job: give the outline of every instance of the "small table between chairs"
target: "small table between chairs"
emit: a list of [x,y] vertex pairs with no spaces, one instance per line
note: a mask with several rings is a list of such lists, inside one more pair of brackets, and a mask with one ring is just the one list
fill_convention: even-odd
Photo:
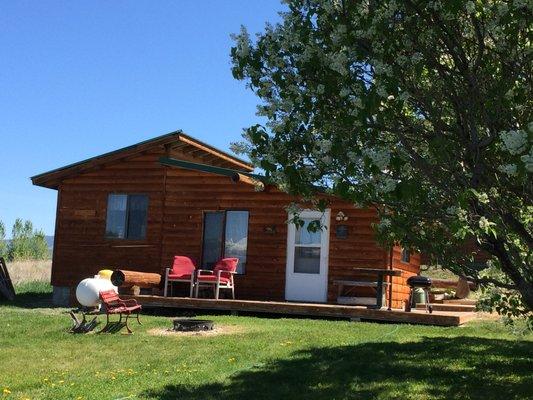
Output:
[[[339,296],[342,292],[344,286],[361,287],[365,286],[368,287],[376,287],[376,305],[368,305],[367,308],[372,309],[381,309],[383,302],[383,295],[384,277],[386,276],[390,277],[397,276],[401,276],[402,272],[401,270],[393,269],[362,268],[361,268],[353,268],[352,271],[362,275],[376,275],[376,282],[362,281],[336,280],[333,282],[339,286]],[[392,296],[392,280],[391,278],[389,293],[388,310],[391,310]]]

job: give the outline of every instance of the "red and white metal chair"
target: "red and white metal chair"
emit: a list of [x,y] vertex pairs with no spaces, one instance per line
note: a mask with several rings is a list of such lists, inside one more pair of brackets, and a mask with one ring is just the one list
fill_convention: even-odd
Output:
[[175,256],[172,267],[165,270],[165,277],[164,296],[167,297],[169,283],[171,286],[171,295],[172,293],[172,282],[179,282],[188,283],[190,286],[190,297],[193,297],[195,282],[195,277],[196,267],[194,263],[191,258],[183,256]]
[[232,298],[235,299],[234,284],[234,275],[236,272],[239,260],[238,258],[225,258],[217,262],[212,270],[198,270],[196,281],[195,296],[197,298],[200,286],[212,286],[214,289],[215,299],[219,298],[220,289],[230,289],[232,293]]

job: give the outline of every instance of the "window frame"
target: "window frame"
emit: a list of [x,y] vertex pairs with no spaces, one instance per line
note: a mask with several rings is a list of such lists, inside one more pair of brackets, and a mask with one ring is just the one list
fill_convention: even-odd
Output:
[[248,263],[248,244],[249,234],[250,216],[250,212],[248,209],[234,208],[229,208],[227,209],[203,210],[202,215],[202,223],[200,263],[201,269],[207,268],[208,267],[203,267],[204,263],[204,248],[205,228],[205,224],[206,220],[205,215],[208,213],[223,213],[222,240],[221,239],[222,244],[221,249],[219,256],[219,259],[223,258],[226,251],[226,234],[227,212],[248,212],[247,231],[246,261],[244,273],[240,273],[238,272],[235,274],[241,276],[246,275],[246,266]]
[[[405,264],[410,264],[411,252],[410,250],[402,247],[400,261]],[[406,254],[406,258],[405,256]]]
[[[148,213],[150,205],[150,197],[148,193],[136,192],[108,192],[106,199],[106,214],[104,232],[104,239],[111,241],[145,242],[147,240],[148,232]],[[107,223],[109,208],[109,198],[113,195],[126,195],[125,223],[124,230],[126,236],[122,238],[118,237],[108,236],[107,231]],[[146,229],[145,234],[143,238],[131,238],[127,237],[129,229],[130,215],[130,196],[145,196],[147,201],[146,204]]]

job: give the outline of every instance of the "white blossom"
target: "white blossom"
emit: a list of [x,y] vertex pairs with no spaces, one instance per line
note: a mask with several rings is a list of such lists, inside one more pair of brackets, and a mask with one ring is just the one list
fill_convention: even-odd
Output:
[[236,43],[236,47],[237,55],[242,58],[246,57],[249,55],[250,49],[249,36],[247,31],[245,27],[241,25],[241,30],[239,35],[235,36],[237,42]]
[[318,148],[320,153],[325,154],[330,152],[332,144],[330,140],[326,139],[323,139],[317,142],[317,144]]
[[341,42],[343,38],[346,34],[347,30],[346,26],[342,24],[339,24],[331,35],[332,42],[337,45]]
[[459,208],[455,206],[451,206],[446,209],[446,213],[451,216],[456,216],[458,214],[458,210]]
[[406,63],[407,65],[408,59],[406,56],[402,55],[401,55],[397,57],[397,63],[401,66],[405,66]]
[[341,97],[347,97],[351,92],[349,88],[345,87],[343,87],[340,91],[339,93]]
[[339,53],[336,53],[330,57],[330,63],[329,67],[333,70],[337,72],[342,75],[346,75],[348,74],[347,65],[347,58],[345,54],[341,52],[337,52]]
[[478,224],[481,229],[486,232],[487,232],[491,225],[494,225],[494,223],[490,222],[486,217],[482,216],[483,217],[480,217]]
[[411,57],[412,62],[416,64],[417,63],[423,59],[423,55],[421,53],[417,52],[415,52]]
[[378,225],[378,229],[381,230],[388,228],[391,226],[391,220],[387,218],[383,218]]
[[487,193],[480,193],[477,195],[477,199],[478,199],[480,203],[485,204],[487,204],[489,202],[489,198]]
[[456,217],[461,221],[466,221],[467,217],[467,211],[463,209],[460,207],[455,206],[451,206],[446,209],[447,216],[448,215],[451,217]]
[[406,92],[402,92],[399,96],[399,99],[402,101],[407,101],[410,97],[410,96],[409,92],[405,91]]
[[520,130],[509,130],[500,132],[500,137],[502,140],[504,147],[510,154],[515,155],[522,153],[527,147],[527,132]]
[[364,155],[371,159],[372,163],[382,170],[387,168],[390,162],[390,154],[388,150],[383,149],[379,150],[371,149],[365,149],[363,152]]
[[361,99],[360,97],[356,97],[352,102],[355,108],[361,109],[363,108],[363,104]]
[[515,176],[517,173],[517,165],[513,164],[507,164],[500,166],[498,169],[502,172],[509,176]]
[[380,86],[379,85],[376,91],[379,96],[383,98],[385,98],[389,95],[388,94],[384,87]]
[[382,193],[388,193],[392,191],[396,188],[396,181],[393,179],[389,177],[384,177],[381,181],[379,185],[377,186],[377,190]]
[[526,167],[527,172],[532,173],[533,171],[533,145],[530,149],[529,153],[524,155],[520,157],[521,161],[525,164],[525,169]]

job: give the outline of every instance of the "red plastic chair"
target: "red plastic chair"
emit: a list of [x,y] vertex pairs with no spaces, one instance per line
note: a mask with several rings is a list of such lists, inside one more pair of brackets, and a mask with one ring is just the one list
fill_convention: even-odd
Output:
[[225,258],[217,262],[213,270],[198,270],[197,276],[195,297],[198,297],[199,287],[202,286],[213,286],[215,295],[215,299],[219,299],[219,293],[220,289],[230,289],[232,293],[232,298],[235,299],[234,284],[234,275],[236,272],[239,260],[238,258]]
[[[191,258],[184,256],[175,256],[173,264],[171,268],[166,268],[165,273],[165,279],[164,296],[167,296],[168,287],[169,283],[176,282],[180,282],[189,283],[190,287],[190,297],[193,297],[193,292],[195,284],[195,275],[196,267],[194,263]],[[172,293],[172,286],[171,291]]]

